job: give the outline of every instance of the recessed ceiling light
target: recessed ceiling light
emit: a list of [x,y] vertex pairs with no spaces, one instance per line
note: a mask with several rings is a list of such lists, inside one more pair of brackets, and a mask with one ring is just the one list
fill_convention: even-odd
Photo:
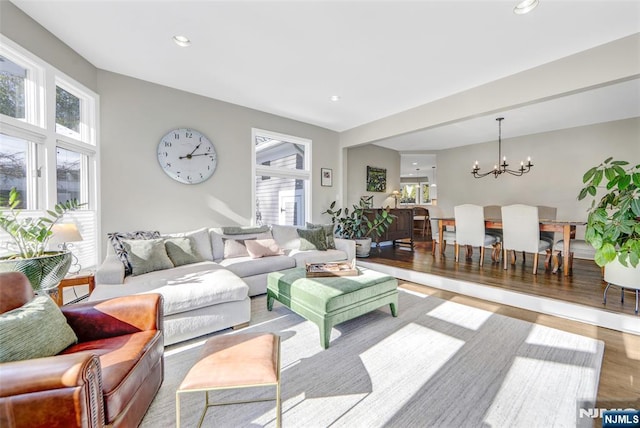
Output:
[[330,100],[335,102],[339,101],[341,97],[337,95],[334,95],[330,97]]
[[173,36],[173,41],[179,46],[183,47],[187,47],[191,45],[191,41],[186,36],[176,35],[177,36]]
[[539,2],[539,0],[523,0],[513,9],[514,13],[520,15],[525,14],[530,12],[538,6]]
[[413,162],[412,165],[414,165],[414,166],[419,164],[417,162]]

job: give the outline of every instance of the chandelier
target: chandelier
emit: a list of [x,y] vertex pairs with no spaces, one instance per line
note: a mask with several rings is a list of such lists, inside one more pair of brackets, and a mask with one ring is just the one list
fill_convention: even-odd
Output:
[[[504,118],[500,117],[496,118],[499,125],[499,135],[498,144],[499,142],[498,164],[494,165],[494,169],[485,173],[479,173],[480,169],[478,161],[476,161],[471,172],[474,178],[481,178],[493,174],[495,178],[504,173],[506,173],[517,176],[521,176],[526,173],[528,173],[533,165],[529,156],[526,164],[522,160],[519,169],[513,170],[508,168],[509,165],[506,160],[506,156],[503,157],[501,151],[501,123]],[[502,159],[502,163],[500,163],[500,159]]]

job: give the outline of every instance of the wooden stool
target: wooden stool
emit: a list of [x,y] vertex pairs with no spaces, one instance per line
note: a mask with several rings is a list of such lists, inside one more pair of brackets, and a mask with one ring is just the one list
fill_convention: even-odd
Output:
[[[187,374],[176,392],[176,426],[180,428],[180,394],[190,392],[206,392],[205,406],[198,425],[201,426],[208,408],[214,406],[276,400],[276,426],[281,427],[280,361],[280,337],[270,333],[249,333],[241,334],[217,336],[207,340],[199,359]],[[216,403],[210,403],[209,398],[209,391],[219,390],[257,387],[276,386],[276,398]]]

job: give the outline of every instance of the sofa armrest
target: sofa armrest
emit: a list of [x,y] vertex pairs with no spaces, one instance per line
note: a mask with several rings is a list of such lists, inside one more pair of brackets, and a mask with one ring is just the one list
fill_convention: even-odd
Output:
[[33,426],[98,427],[104,425],[104,405],[103,400],[100,362],[97,356],[89,352],[79,353],[12,362],[0,364],[0,423],[3,427],[6,421],[7,426]]
[[95,278],[96,284],[123,284],[125,275],[124,266],[121,260],[114,254],[111,254],[106,256],[105,260],[98,268],[95,274]]
[[354,260],[356,256],[356,250],[355,241],[347,239],[339,238],[334,238],[336,249],[343,251],[347,254],[347,260],[350,261]]
[[140,331],[157,330],[161,331],[163,327],[163,298],[160,294],[152,293],[119,297],[106,300],[63,306],[61,309],[66,318],[68,323],[77,335],[79,342],[84,342],[135,333]]

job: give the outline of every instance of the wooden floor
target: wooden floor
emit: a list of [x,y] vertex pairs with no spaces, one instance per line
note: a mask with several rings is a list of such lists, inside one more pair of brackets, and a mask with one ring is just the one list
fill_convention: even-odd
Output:
[[[496,264],[492,264],[489,256],[482,268],[478,267],[478,253],[470,261],[462,260],[456,264],[454,260],[453,248],[447,248],[445,256],[436,258],[432,257],[430,242],[417,242],[413,252],[405,248],[384,247],[379,254],[375,248],[366,262],[376,263],[469,281],[521,292],[593,306],[615,312],[634,315],[634,295],[627,292],[624,305],[620,303],[620,293],[618,289],[610,290],[606,307],[602,305],[602,293],[604,289],[599,268],[592,262],[575,259],[573,276],[567,277],[544,272],[542,267],[537,276],[532,275],[532,256],[523,267],[520,262],[506,271]],[[400,286],[415,291],[546,326],[594,338],[606,342],[596,406],[600,408],[631,408],[640,409],[640,336],[556,317],[462,295],[406,281],[400,281]],[[595,420],[593,426],[600,426],[600,420]]]

